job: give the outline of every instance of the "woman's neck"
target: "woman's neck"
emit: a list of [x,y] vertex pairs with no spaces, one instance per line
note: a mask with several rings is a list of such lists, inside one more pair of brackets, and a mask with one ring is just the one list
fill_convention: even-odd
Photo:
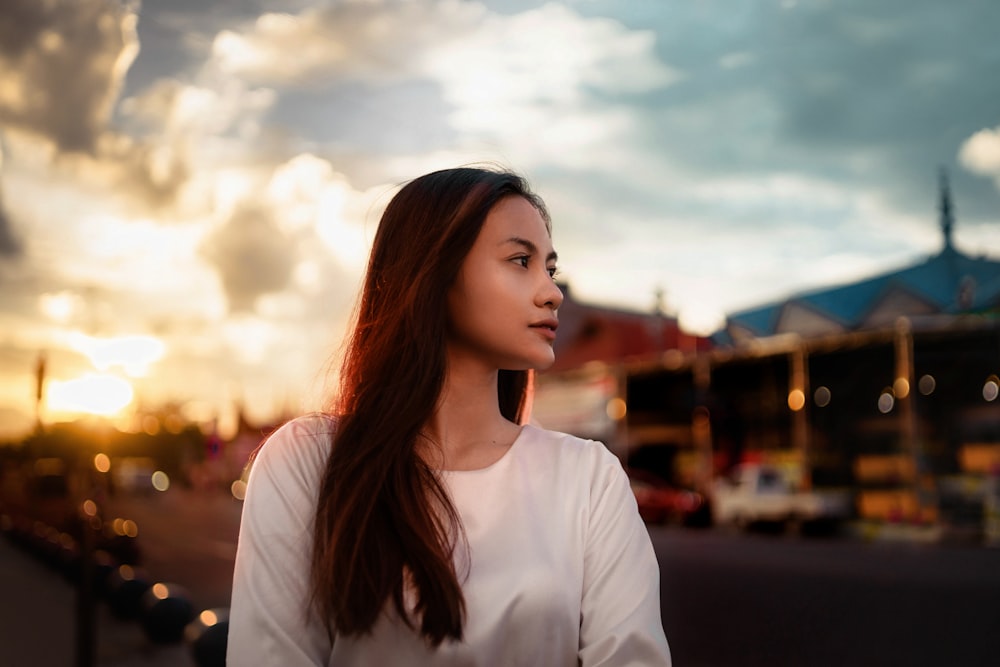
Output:
[[448,470],[471,470],[486,467],[502,457],[520,432],[520,427],[503,417],[499,408],[496,370],[478,370],[451,365],[437,408],[423,431],[429,445],[422,454],[433,468]]

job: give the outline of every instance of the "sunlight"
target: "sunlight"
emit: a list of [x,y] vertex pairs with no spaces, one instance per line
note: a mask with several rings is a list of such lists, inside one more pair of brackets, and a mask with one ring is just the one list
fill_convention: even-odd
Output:
[[133,401],[134,393],[132,386],[125,380],[114,375],[90,373],[74,379],[64,381],[51,380],[46,389],[46,404],[49,412],[59,414],[84,414],[104,416],[115,416]]
[[84,305],[82,297],[69,291],[63,291],[55,293],[48,293],[42,294],[39,298],[39,308],[46,316],[55,321],[61,323],[66,323],[77,313],[81,311]]
[[109,338],[95,338],[79,332],[72,332],[68,343],[77,351],[85,355],[98,370],[105,371],[119,365],[129,377],[143,377],[148,374],[150,365],[161,359],[165,351],[165,345],[160,339],[150,336],[138,335]]

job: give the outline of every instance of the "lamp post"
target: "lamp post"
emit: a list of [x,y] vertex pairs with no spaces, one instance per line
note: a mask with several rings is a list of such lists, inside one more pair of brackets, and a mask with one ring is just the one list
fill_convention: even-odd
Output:
[[36,432],[40,433],[44,430],[42,412],[43,407],[44,389],[47,361],[45,353],[41,352],[36,363],[35,372],[35,402]]

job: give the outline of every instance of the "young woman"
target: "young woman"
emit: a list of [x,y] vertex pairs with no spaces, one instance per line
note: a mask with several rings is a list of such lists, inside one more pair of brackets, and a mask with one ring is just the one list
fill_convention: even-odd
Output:
[[621,465],[604,445],[528,425],[531,371],[551,365],[562,295],[554,281],[556,261],[546,208],[518,175],[501,171],[461,168],[430,173],[406,184],[387,206],[374,240],[354,330],[344,356],[340,392],[328,414],[297,418],[283,426],[260,447],[249,478],[237,554],[229,624],[228,665],[487,666],[669,666],[670,657],[659,614],[659,568]]

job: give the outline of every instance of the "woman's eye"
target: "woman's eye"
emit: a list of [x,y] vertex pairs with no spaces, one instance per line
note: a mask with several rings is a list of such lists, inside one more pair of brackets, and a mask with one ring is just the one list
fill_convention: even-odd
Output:
[[524,268],[528,268],[529,258],[528,256],[520,256],[513,259],[517,262]]
[[547,271],[550,277],[550,278],[554,279],[559,275],[559,271],[557,267],[548,267]]

